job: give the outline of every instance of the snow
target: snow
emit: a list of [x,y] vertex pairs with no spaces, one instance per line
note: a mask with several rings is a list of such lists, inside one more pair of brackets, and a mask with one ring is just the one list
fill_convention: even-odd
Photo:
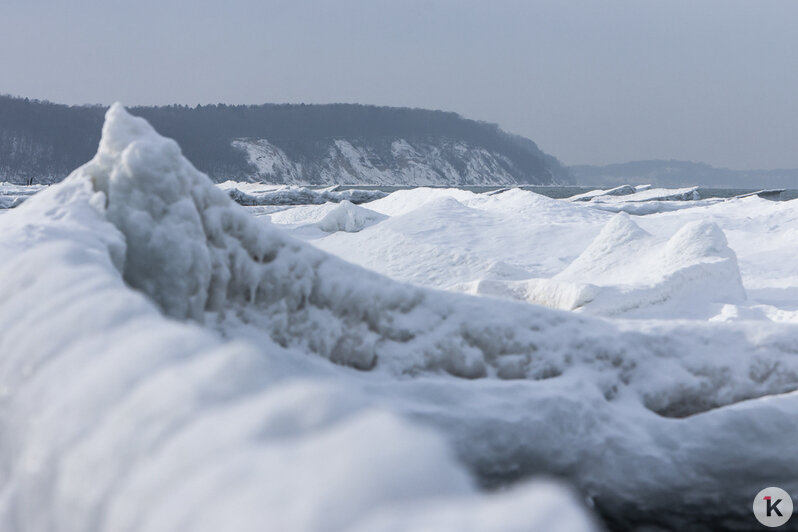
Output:
[[268,182],[295,182],[301,180],[302,170],[302,165],[294,162],[280,149],[264,139],[236,139],[231,142],[233,147],[244,152],[250,165],[257,170],[259,177],[264,178]]
[[346,232],[357,232],[386,218],[383,214],[355,205],[345,200],[325,215],[317,224],[322,231],[329,232],[345,231]]
[[[390,217],[358,233],[308,238],[314,245],[389,276],[418,285],[528,301],[534,291],[537,303],[618,320],[617,327],[646,345],[624,346],[623,336],[612,332],[614,348],[639,355],[648,349],[690,358],[692,369],[656,368],[651,360],[616,358],[616,366],[645,367],[644,406],[664,416],[684,418],[681,425],[650,423],[627,413],[618,416],[637,427],[607,428],[604,414],[590,413],[586,419],[600,419],[607,438],[639,443],[646,460],[659,455],[642,480],[692,491],[714,477],[725,486],[735,482],[749,483],[745,497],[756,487],[754,479],[789,483],[774,467],[758,464],[767,472],[740,463],[740,455],[757,452],[763,442],[777,446],[789,445],[783,432],[765,430],[761,419],[756,421],[755,435],[741,439],[734,419],[757,411],[776,424],[779,414],[767,410],[773,402],[791,404],[794,394],[777,395],[795,388],[796,373],[783,365],[796,362],[792,347],[768,362],[748,366],[750,380],[779,373],[782,384],[766,402],[707,402],[702,393],[722,387],[734,363],[724,369],[713,365],[723,358],[749,365],[753,357],[774,345],[764,338],[777,333],[788,346],[798,338],[798,267],[787,257],[798,233],[798,202],[769,202],[756,197],[685,201],[659,200],[624,203],[648,208],[643,217],[604,213],[605,204],[560,202],[518,189],[483,195],[455,189],[410,189],[362,206],[384,213]],[[494,460],[506,451],[511,470],[530,458],[521,448],[532,422],[525,418],[525,429],[496,421],[498,411],[521,411],[520,398],[529,391],[513,390],[513,403],[502,407],[472,390],[445,403],[448,409],[463,400],[472,408],[482,400],[490,404],[482,419],[496,422],[491,430],[501,433],[502,452],[485,451],[483,475],[502,468]],[[549,461],[558,454],[557,441],[576,446],[573,430],[553,439],[549,452],[541,452],[539,439],[528,452]],[[569,369],[556,365],[541,368],[537,375],[550,377],[537,383],[560,381],[590,359],[590,355]],[[674,528],[685,525],[678,520],[702,511],[674,488],[671,501],[685,513],[669,524]],[[712,455],[712,443],[699,443],[715,429],[722,439],[734,441],[729,454]],[[620,476],[605,470],[595,473],[595,483],[605,485],[610,478],[618,478],[617,492],[627,489],[634,470]],[[680,467],[665,475],[680,460],[716,471],[701,478]],[[693,457],[673,452],[670,441],[704,449]],[[628,500],[609,512],[636,514],[639,504]],[[479,444],[461,441],[462,453],[480,457]],[[591,401],[575,388],[569,392],[552,392],[557,401],[576,396]],[[567,417],[583,409],[571,403],[560,415]],[[583,335],[597,324],[593,322],[572,334]],[[475,414],[467,418],[470,427],[480,427]],[[622,376],[618,391],[629,386],[628,376]],[[530,411],[542,408],[539,399],[528,404]],[[473,438],[483,438],[482,433],[461,428]],[[736,481],[720,471],[734,468]],[[658,382],[674,389],[655,391]],[[637,459],[614,457],[615,464]],[[507,372],[496,375],[514,375],[509,359]],[[730,388],[746,388],[741,379]],[[610,458],[603,454],[596,462],[606,463]],[[590,348],[586,340],[575,352]],[[454,416],[441,414],[444,424]],[[482,320],[496,311],[486,309]],[[644,426],[638,437],[629,435]],[[657,197],[682,194],[656,193]],[[428,413],[428,404],[417,408]],[[678,209],[663,209],[677,203]]]
[[631,185],[625,184],[627,185],[622,185],[609,189],[598,189],[575,195],[568,198],[571,201],[590,201],[596,198],[607,196],[615,196],[632,195],[639,189]]
[[466,200],[475,198],[478,195],[470,191],[453,188],[438,188],[418,187],[416,188],[399,190],[382,199],[369,202],[368,208],[377,212],[391,216],[395,216],[405,214],[414,210],[424,204],[440,198],[451,198],[457,200]]
[[742,304],[746,298],[735,254],[729,247],[721,229],[712,222],[691,221],[666,241],[661,241],[642,230],[628,215],[618,214],[606,224],[594,241],[565,269],[550,279],[536,279],[474,286],[472,292],[479,293],[508,294],[528,301],[568,310],[578,310],[606,316],[657,317],[667,314],[682,317],[709,319],[719,313],[724,304]]
[[[225,340],[219,332],[200,326],[207,310],[260,309],[266,317],[270,300],[276,314],[303,320],[298,298],[315,278],[313,268],[349,268],[253,219],[182,158],[176,143],[158,137],[145,121],[128,116],[118,104],[109,111],[97,157],[65,179],[2,217],[0,236],[0,335],[1,447],[0,521],[3,529],[58,530],[325,530],[391,528],[424,530],[432,520],[443,530],[460,530],[459,523],[490,519],[486,530],[519,530],[519,523],[546,523],[553,511],[566,509],[568,530],[592,530],[593,525],[569,490],[553,483],[519,486],[503,495],[482,496],[440,432],[410,420],[398,409],[376,403],[347,383],[348,372],[262,337],[257,344]],[[280,275],[283,294],[262,294],[257,302],[247,300],[259,275]],[[395,288],[386,296],[413,306],[418,291]],[[408,507],[417,507],[415,522],[404,513]],[[274,324],[291,335],[289,323]],[[341,363],[354,362],[343,351]]]
[[267,182],[297,185],[320,184],[340,184],[409,185],[422,186],[451,184],[488,185],[500,184],[509,185],[518,183],[518,176],[523,174],[509,158],[463,141],[440,139],[433,142],[416,139],[410,140],[397,138],[384,147],[390,149],[390,158],[373,144],[361,139],[325,139],[316,145],[327,152],[316,161],[295,161],[285,152],[267,139],[257,138],[234,139],[231,146],[244,152],[256,179]]
[[0,210],[13,208],[19,205],[29,197],[47,187],[45,185],[18,185],[6,182],[0,182]]
[[688,187],[676,189],[652,188],[648,186],[636,187],[632,187],[628,185],[624,185],[608,190],[598,190],[574,196],[568,199],[572,201],[589,201],[599,203],[637,202],[646,201],[661,201],[694,200],[701,199],[698,191],[698,187]]
[[[0,217],[0,471],[0,528],[29,530],[177,530],[593,530],[586,505],[621,529],[644,526],[685,529],[716,520],[740,528],[750,525],[750,496],[765,484],[798,490],[798,463],[773,457],[788,456],[798,435],[798,425],[788,422],[798,406],[797,266],[786,260],[798,230],[798,203],[745,198],[637,217],[608,213],[587,202],[561,201],[514,189],[490,196],[444,188],[401,191],[360,206],[345,203],[297,207],[254,217],[183,158],[177,145],[116,105],[109,110],[98,155],[62,183],[48,188]],[[551,283],[549,305],[460,294],[475,284]],[[325,233],[318,224],[327,219],[338,231]],[[558,310],[581,297],[577,312]]]
[[[700,196],[697,187],[688,187],[676,189],[653,188],[649,185],[621,185],[621,186],[606,190],[595,190],[573,196],[567,199],[574,202],[590,202],[594,208],[611,212],[624,212],[635,215],[644,215],[696,207]],[[718,199],[708,199],[700,201],[702,205],[710,205],[724,200]]]
[[592,206],[597,209],[613,213],[624,212],[631,215],[642,216],[653,214],[676,211],[684,209],[692,209],[698,206],[707,205],[711,205],[723,202],[723,199],[711,198],[710,199],[681,201],[677,200],[663,200],[623,202],[601,202]]
[[338,233],[312,242],[324,250],[339,254],[347,260],[401,280],[438,288],[450,288],[479,279],[513,280],[552,275],[559,271],[596,237],[595,223],[602,223],[610,218],[610,214],[516,189],[496,195],[483,195],[456,189],[417,189],[396,191],[386,198],[361,205],[369,209],[388,215],[389,219],[351,235]]

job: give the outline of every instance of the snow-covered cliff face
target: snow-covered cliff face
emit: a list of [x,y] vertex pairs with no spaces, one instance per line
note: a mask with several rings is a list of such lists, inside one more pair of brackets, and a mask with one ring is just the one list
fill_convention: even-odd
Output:
[[545,170],[539,175],[531,175],[506,156],[460,140],[439,139],[423,141],[400,139],[389,140],[337,139],[328,141],[321,157],[295,159],[266,139],[241,138],[231,142],[234,147],[244,152],[253,172],[254,179],[262,182],[286,184],[363,184],[425,186],[432,185],[516,185],[520,183],[555,184],[565,182],[565,177],[555,168]]
[[[439,111],[342,104],[230,106],[220,105],[190,107],[172,106],[133,108],[131,114],[143,117],[167,137],[176,140],[191,163],[217,183],[229,180],[290,184],[464,185],[555,184],[570,180],[570,175],[555,158],[543,152],[532,140],[502,131],[498,126]],[[104,110],[98,106],[67,106],[0,96],[0,181],[43,184],[57,182],[94,155],[99,142]]]

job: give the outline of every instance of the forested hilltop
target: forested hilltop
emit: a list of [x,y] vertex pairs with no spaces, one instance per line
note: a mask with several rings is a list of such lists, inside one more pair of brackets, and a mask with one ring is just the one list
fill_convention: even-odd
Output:
[[[190,107],[182,105],[130,108],[131,113],[148,119],[159,132],[178,141],[187,158],[218,182],[229,179],[302,184],[332,184],[341,183],[410,185],[553,184],[570,182],[568,173],[555,158],[542,152],[531,140],[504,132],[496,125],[465,119],[451,112],[346,104],[308,105],[296,104],[232,105],[219,104]],[[106,108],[102,106],[71,106],[0,95],[0,181],[45,183],[57,181],[92,157],[96,151]]]

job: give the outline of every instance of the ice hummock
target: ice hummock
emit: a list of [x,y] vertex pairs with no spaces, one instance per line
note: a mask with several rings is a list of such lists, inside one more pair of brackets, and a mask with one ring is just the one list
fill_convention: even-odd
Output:
[[216,185],[226,191],[237,203],[247,206],[299,205],[322,204],[328,202],[336,203],[346,201],[357,204],[373,201],[387,196],[387,193],[379,190],[359,189],[344,189],[339,186],[332,186],[320,189],[286,185],[268,185],[257,183],[244,183],[232,181],[227,181]]
[[199,327],[204,312],[233,308],[229,303],[256,304],[236,291],[270,259],[287,287],[323,264],[323,257],[251,217],[184,160],[176,144],[156,135],[145,121],[131,117],[118,104],[109,110],[98,155],[68,178],[3,216],[0,222],[0,387],[3,397],[0,412],[0,529],[86,531],[351,530],[422,530],[434,523],[437,530],[462,530],[464,524],[482,521],[485,530],[508,531],[529,529],[594,530],[594,525],[568,488],[549,481],[526,484],[502,494],[482,495],[439,431],[409,419],[399,408],[374,402],[337,367],[262,337],[258,344],[225,340],[215,330]]
[[579,310],[604,316],[651,317],[674,316],[707,319],[717,315],[723,305],[743,303],[746,297],[735,253],[729,247],[723,232],[715,223],[698,221],[688,223],[667,240],[656,238],[644,231],[626,214],[620,213],[610,220],[589,246],[565,269],[550,279],[536,279],[521,281],[482,283],[473,288],[478,292],[504,292],[528,301],[566,310]]
[[[45,531],[55,522],[67,530],[256,530],[271,522],[275,528],[316,530],[413,528],[460,529],[463,523],[482,523],[493,530],[590,529],[592,525],[572,495],[553,484],[520,484],[507,493],[480,494],[461,463],[487,484],[543,474],[566,479],[616,524],[681,527],[718,518],[744,527],[749,521],[749,495],[762,479],[795,491],[798,466],[771,458],[790,453],[798,428],[784,422],[798,406],[794,324],[751,322],[615,322],[531,305],[441,292],[398,283],[325,254],[250,215],[186,162],[175,145],[116,105],[109,111],[98,156],[66,179],[0,217],[0,391],[0,457],[5,474],[0,487],[0,523]],[[435,220],[452,210],[462,217],[487,212],[497,225],[507,220],[496,210],[504,200],[531,216],[542,210],[566,216],[566,208],[522,193],[433,203],[421,207]],[[680,257],[723,259],[724,243],[710,225],[695,224],[671,245]],[[628,234],[628,243],[645,234],[616,221]],[[353,235],[361,236],[387,223],[388,219]]]
[[322,219],[317,222],[317,226],[323,231],[330,233],[340,231],[351,232],[357,232],[386,218],[385,216],[366,208],[355,205],[348,200],[344,200],[334,208],[327,213]]
[[699,200],[700,196],[697,186],[674,189],[658,188],[653,188],[649,185],[632,186],[628,185],[622,185],[611,189],[590,191],[570,197],[569,201],[589,201],[593,203],[618,203],[652,201],[682,201]]
[[650,185],[622,185],[614,188],[605,190],[599,189],[580,194],[567,198],[570,202],[584,202],[594,208],[610,212],[623,212],[636,215],[643,215],[673,211],[695,207],[699,205],[709,205],[724,201],[717,198],[713,198],[702,200],[697,186],[673,189],[661,188],[654,188]]
[[650,188],[650,185],[644,185],[637,187],[628,184],[624,184],[610,189],[598,189],[574,195],[567,198],[570,201],[590,201],[599,198],[609,196],[624,196],[631,195],[640,190],[646,190]]

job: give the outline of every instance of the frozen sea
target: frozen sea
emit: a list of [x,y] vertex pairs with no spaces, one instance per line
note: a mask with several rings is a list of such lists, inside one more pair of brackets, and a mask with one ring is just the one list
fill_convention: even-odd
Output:
[[793,191],[757,195],[746,191],[658,188],[637,184],[605,190],[529,187],[509,189],[331,187],[324,189],[228,182],[216,186],[181,155],[180,147],[116,105],[108,113],[98,154],[59,185],[35,188],[0,186],[0,294],[0,529],[34,531],[160,531],[191,530],[414,531],[749,530],[758,526],[750,509],[756,493],[770,485],[798,494],[798,462],[790,458],[798,440],[798,202]]

